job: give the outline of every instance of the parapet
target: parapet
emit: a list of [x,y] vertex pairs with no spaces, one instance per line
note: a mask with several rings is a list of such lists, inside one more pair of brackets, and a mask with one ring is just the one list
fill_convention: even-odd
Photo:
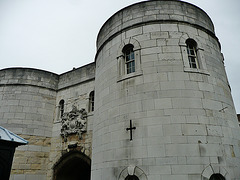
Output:
[[55,90],[57,89],[58,81],[58,75],[47,71],[37,69],[29,68],[6,68],[8,69],[4,69],[0,70],[0,85],[27,85],[36,86],[49,89]]
[[38,69],[28,68],[9,68],[0,70],[0,86],[7,85],[27,85],[36,86],[53,90],[57,91],[72,86],[89,81],[94,80],[95,76],[95,63],[91,63],[84,66],[77,68],[59,75],[54,73]]
[[203,10],[196,6],[189,3],[177,0],[154,0],[150,1],[145,1],[134,4],[124,8],[116,13],[107,20],[102,27],[99,32],[97,39],[97,49],[99,50],[107,40],[109,40],[120,33],[125,30],[145,24],[154,23],[162,23],[160,22],[167,23],[186,23],[191,25],[202,29],[215,36],[214,26],[209,16]]

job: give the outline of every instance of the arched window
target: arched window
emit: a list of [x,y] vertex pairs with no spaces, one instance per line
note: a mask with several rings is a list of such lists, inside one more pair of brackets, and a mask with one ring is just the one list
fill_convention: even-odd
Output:
[[89,95],[89,112],[93,112],[94,110],[94,91],[92,91]]
[[225,180],[225,178],[220,174],[213,174],[210,178],[209,180]]
[[123,80],[140,76],[143,74],[141,66],[141,47],[139,42],[133,38],[128,38],[130,39],[124,39],[118,49],[117,56],[117,82],[119,82]]
[[192,39],[187,39],[186,43],[187,47],[187,51],[188,57],[190,68],[192,68],[199,69],[199,65],[197,55],[197,45],[196,41],[195,41]]
[[124,179],[127,180],[139,180],[139,178],[135,175],[129,175]]
[[60,100],[59,105],[59,117],[60,119],[63,115],[64,111],[64,100],[62,100],[64,99]]
[[126,71],[128,75],[129,74],[135,72],[135,57],[133,49],[135,47],[131,44],[129,44],[125,46],[124,47],[122,51],[124,55],[126,67]]

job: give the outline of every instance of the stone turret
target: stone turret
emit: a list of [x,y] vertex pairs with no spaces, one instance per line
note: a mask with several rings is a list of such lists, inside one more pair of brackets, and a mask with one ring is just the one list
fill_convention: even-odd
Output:
[[[237,119],[225,70],[220,44],[215,34],[213,23],[207,14],[199,8],[189,3],[173,0],[145,1],[127,7],[119,11],[106,21],[99,32],[97,42],[95,91],[96,99],[93,129],[92,180],[108,180],[112,179],[121,180],[137,179],[144,180],[197,179],[197,180],[218,178],[235,179],[240,177],[239,168],[240,160],[239,148],[240,132]],[[132,122],[131,129],[128,123]]]

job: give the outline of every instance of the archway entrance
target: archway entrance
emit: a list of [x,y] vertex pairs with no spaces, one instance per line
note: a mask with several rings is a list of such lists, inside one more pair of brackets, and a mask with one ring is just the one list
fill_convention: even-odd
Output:
[[54,180],[90,180],[91,162],[91,160],[85,155],[79,152],[70,152],[63,156],[55,166],[54,169]]

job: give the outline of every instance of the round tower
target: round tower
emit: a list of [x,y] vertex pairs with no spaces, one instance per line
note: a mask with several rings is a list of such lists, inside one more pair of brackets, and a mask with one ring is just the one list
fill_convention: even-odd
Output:
[[46,179],[46,173],[48,170],[48,162],[50,150],[52,131],[56,98],[56,92],[58,80],[58,75],[48,72],[36,69],[26,68],[10,68],[6,69],[0,70],[0,125],[19,135],[30,143],[26,146],[21,146],[16,149],[17,150],[14,156],[14,160],[11,173],[11,179]]
[[234,180],[240,177],[240,154],[239,150],[240,130],[238,126],[236,115],[224,66],[224,62],[219,41],[215,34],[212,21],[204,11],[193,5],[185,2],[173,0],[161,0],[159,1],[145,1],[127,7],[119,11],[106,21],[99,32],[97,42],[95,91],[96,99],[93,129],[92,180],[154,180],[159,179],[164,180],[181,179],[188,180],[229,179]]

